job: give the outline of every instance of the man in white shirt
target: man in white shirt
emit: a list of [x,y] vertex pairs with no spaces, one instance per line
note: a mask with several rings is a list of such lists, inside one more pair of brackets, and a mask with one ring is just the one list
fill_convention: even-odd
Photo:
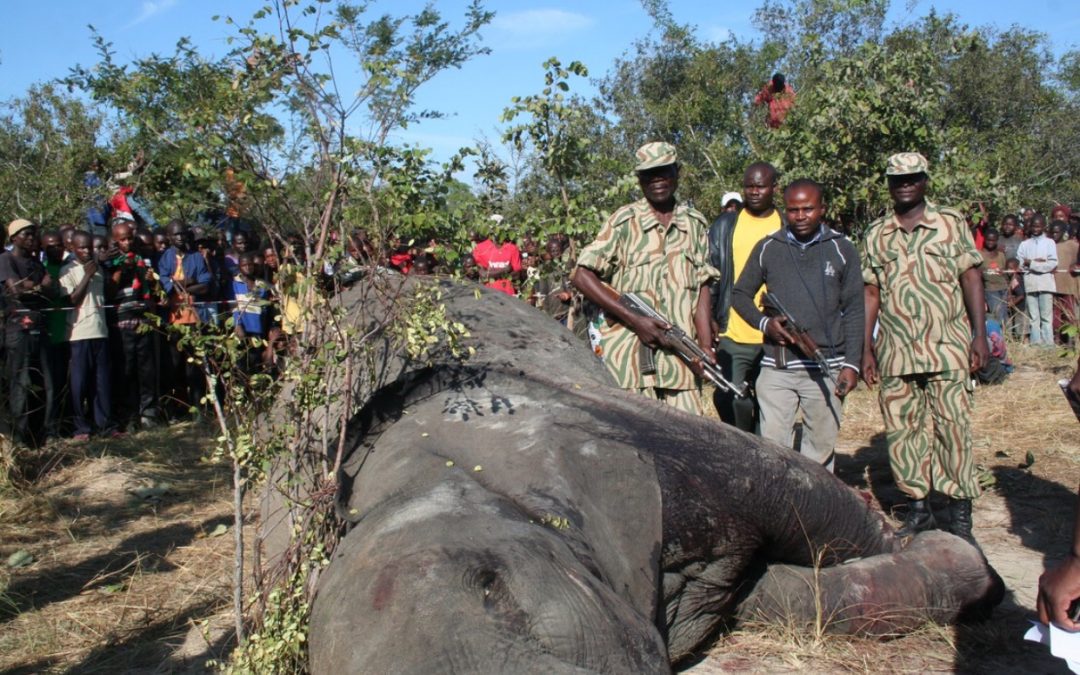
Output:
[[108,332],[105,315],[104,278],[93,252],[93,237],[88,232],[80,231],[73,236],[74,259],[62,268],[60,278],[61,287],[70,297],[72,306],[68,320],[68,335],[71,347],[70,381],[72,396],[75,429],[74,440],[88,441],[92,429],[88,419],[86,401],[92,405],[94,422],[100,435],[112,438],[120,435],[112,419]]
[[1058,261],[1056,245],[1049,237],[1045,236],[1046,222],[1043,214],[1033,214],[1030,225],[1031,237],[1020,244],[1017,251],[1017,257],[1024,276],[1023,280],[1030,326],[1030,345],[1054,346],[1052,323],[1053,296],[1056,291],[1054,276]]

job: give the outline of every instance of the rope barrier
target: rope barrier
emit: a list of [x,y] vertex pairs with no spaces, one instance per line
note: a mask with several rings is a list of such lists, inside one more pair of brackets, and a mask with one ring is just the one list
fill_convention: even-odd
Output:
[[[41,313],[65,311],[73,311],[81,308],[71,307],[61,307],[58,308],[27,309],[23,308],[8,310],[7,314],[32,313]],[[183,307],[191,307],[213,305],[225,305],[234,307],[239,306],[239,302],[235,300],[220,300],[218,301],[201,301],[185,303]],[[262,304],[268,305],[273,302],[269,300],[257,299],[243,303],[246,306]],[[122,307],[124,305],[108,304],[95,307],[98,309],[110,309]],[[166,309],[170,309],[168,305],[164,303],[159,303],[159,308]],[[133,303],[146,301],[130,301]]]

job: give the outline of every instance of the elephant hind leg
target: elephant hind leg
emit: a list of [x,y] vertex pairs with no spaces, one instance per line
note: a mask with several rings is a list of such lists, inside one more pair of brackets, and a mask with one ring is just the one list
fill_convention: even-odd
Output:
[[1000,578],[977,549],[958,537],[941,532],[927,532],[916,536],[906,549],[897,553],[879,555],[825,568],[814,568],[783,565],[772,565],[741,604],[738,611],[738,620],[761,620],[813,627],[830,633],[888,636],[912,631],[928,621],[948,623],[985,617],[1003,598],[1004,587]]

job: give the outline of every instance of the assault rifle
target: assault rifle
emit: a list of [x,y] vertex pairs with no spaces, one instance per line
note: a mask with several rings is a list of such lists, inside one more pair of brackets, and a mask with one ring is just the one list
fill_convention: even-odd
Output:
[[[745,383],[740,386],[736,386],[726,379],[719,367],[709,362],[709,357],[700,346],[681,329],[660,314],[635,293],[619,294],[618,301],[620,305],[639,315],[660,321],[670,326],[664,334],[667,339],[665,345],[685,362],[689,365],[696,360],[700,363],[704,376],[719,388],[730,393],[739,398],[747,397],[747,387]],[[639,356],[642,374],[656,373],[653,350],[641,342]]]
[[[765,306],[772,308],[775,312],[774,318],[783,318],[782,325],[786,332],[794,339],[793,346],[799,351],[816,362],[820,370],[832,383],[834,387],[839,390],[839,383],[833,374],[825,356],[820,348],[809,334],[806,328],[800,325],[785,307],[774,293],[766,292],[763,297]],[[781,348],[777,350],[777,366],[782,369],[787,367],[785,349]],[[841,391],[838,395],[843,396],[846,391]]]

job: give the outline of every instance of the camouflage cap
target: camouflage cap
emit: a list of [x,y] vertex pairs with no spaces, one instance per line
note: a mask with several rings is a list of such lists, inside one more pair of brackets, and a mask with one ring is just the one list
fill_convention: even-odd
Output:
[[640,172],[658,167],[674,164],[677,162],[677,154],[674,146],[665,142],[651,142],[644,145],[637,150],[635,155],[638,160],[638,164],[634,168],[635,172]]
[[928,173],[928,163],[925,157],[919,153],[913,152],[903,152],[892,155],[888,160],[886,175],[906,175],[922,173]]

